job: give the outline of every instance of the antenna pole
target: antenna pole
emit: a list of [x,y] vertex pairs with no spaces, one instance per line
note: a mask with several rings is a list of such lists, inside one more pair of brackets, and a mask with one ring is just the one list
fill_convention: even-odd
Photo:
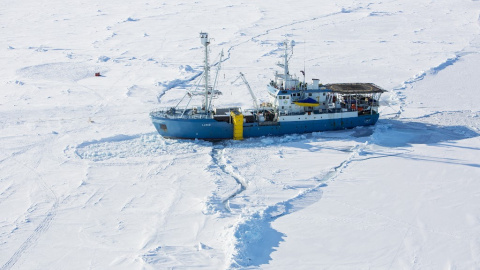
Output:
[[212,106],[213,101],[212,100],[215,94],[217,82],[219,72],[221,68],[221,64],[223,60],[223,56],[224,56],[223,50],[222,49],[220,56],[220,60],[219,60],[216,73],[215,78],[212,89],[212,94],[211,92],[209,106],[208,110],[210,110]]
[[205,83],[205,99],[204,108],[207,115],[208,113],[209,102],[208,95],[208,90],[209,92],[208,85],[209,74],[208,54],[208,46],[210,43],[210,41],[208,37],[208,33],[202,32],[200,34],[201,39],[201,43],[204,45],[205,49],[205,56],[204,71],[205,77],[204,75]]
[[[286,91],[287,87],[292,87],[288,85],[288,81],[290,77],[288,65],[289,58],[288,55],[288,40],[285,40],[284,43],[285,47],[284,62],[284,75],[285,79],[284,84],[284,88]],[[293,47],[295,46],[295,42],[292,40],[290,44],[291,51],[292,49],[291,55],[293,55]]]
[[288,72],[288,44],[287,40],[284,41],[285,47],[284,64],[284,77],[285,75],[284,83],[284,87],[285,91],[287,88]]
[[304,62],[303,77],[304,77],[303,80],[303,85],[305,85],[305,77],[306,69],[305,65],[306,51],[306,41],[304,41]]

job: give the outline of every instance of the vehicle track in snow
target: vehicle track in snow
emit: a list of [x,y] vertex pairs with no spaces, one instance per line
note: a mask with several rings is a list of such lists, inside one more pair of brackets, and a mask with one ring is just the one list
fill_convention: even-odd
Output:
[[38,180],[37,182],[42,188],[53,200],[53,204],[45,214],[44,218],[30,235],[20,246],[14,253],[7,262],[4,263],[0,269],[3,270],[11,269],[18,261],[25,252],[32,246],[37,242],[41,235],[47,231],[53,219],[55,218],[57,209],[59,204],[59,200],[56,194],[45,182],[42,176],[33,168],[25,164],[18,161],[13,158],[16,162],[24,167],[33,173]]
[[4,270],[11,269],[28,249],[37,242],[39,238],[43,233],[47,231],[50,225],[56,214],[56,210],[58,206],[58,200],[57,198],[52,206],[45,215],[47,216],[43,219],[33,232],[22,244],[15,252],[10,258],[0,269]]

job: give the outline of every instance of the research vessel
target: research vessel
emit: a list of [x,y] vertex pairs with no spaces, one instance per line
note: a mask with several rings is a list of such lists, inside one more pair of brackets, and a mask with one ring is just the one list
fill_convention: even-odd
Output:
[[[211,141],[232,139],[239,140],[251,137],[276,136],[346,129],[362,126],[374,125],[379,118],[379,100],[382,93],[387,91],[372,83],[347,83],[321,84],[318,79],[313,78],[311,82],[307,83],[291,75],[288,66],[295,42],[283,42],[284,50],[283,61],[276,64],[282,68],[283,73],[276,72],[273,78],[266,86],[270,101],[259,104],[243,73],[238,77],[243,80],[251,95],[254,104],[253,108],[243,110],[239,107],[216,107],[212,105],[212,100],[220,92],[215,89],[219,70],[222,59],[217,64],[217,73],[212,84],[210,80],[209,51],[210,40],[207,33],[201,32],[200,36],[201,42],[205,49],[205,59],[201,82],[203,102],[200,106],[180,105],[173,107],[152,111],[150,115],[152,122],[159,134],[166,138],[191,139],[211,140]],[[197,91],[188,91],[184,97],[191,100]]]

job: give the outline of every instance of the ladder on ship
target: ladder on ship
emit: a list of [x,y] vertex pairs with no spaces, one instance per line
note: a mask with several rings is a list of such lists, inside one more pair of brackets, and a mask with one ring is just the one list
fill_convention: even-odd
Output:
[[243,114],[236,112],[231,111],[231,115],[233,124],[233,139],[236,140],[243,140],[243,118],[244,120]]

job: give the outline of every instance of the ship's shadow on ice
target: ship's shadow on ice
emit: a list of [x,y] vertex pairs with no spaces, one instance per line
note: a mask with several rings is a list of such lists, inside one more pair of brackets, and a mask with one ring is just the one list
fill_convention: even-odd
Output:
[[[330,141],[356,141],[362,143],[367,142],[370,144],[391,148],[404,147],[409,147],[416,144],[424,144],[431,145],[462,140],[476,137],[480,135],[479,133],[465,126],[458,125],[452,126],[447,126],[405,120],[387,119],[380,119],[375,126],[360,126],[352,129],[318,132],[302,134],[295,134],[272,137],[248,138],[242,141],[236,141],[230,140],[223,143],[230,147],[241,148],[274,147],[281,144],[287,144],[291,147],[305,149],[311,151],[317,151],[318,147],[312,147],[311,142],[319,140],[327,142]],[[334,148],[323,144],[320,148]],[[344,151],[342,147],[335,150]]]
[[444,126],[419,122],[406,121],[390,119],[378,121],[375,131],[371,134],[372,138],[371,143],[381,146],[394,148],[397,147],[408,147],[417,144],[424,144],[431,145],[477,137],[480,134],[473,130],[467,127],[458,125],[456,126]]
[[[220,144],[227,147],[242,148],[274,147],[280,144],[289,144],[289,147],[295,147],[315,151],[316,147],[312,149],[311,141],[317,139],[328,141],[353,140],[390,148],[409,147],[416,144],[424,144],[431,145],[477,137],[479,133],[465,126],[458,125],[454,126],[445,126],[404,120],[388,119],[380,119],[376,126],[360,127],[348,130],[329,131],[304,134],[296,134],[273,137],[249,138],[242,141],[229,140],[215,143],[198,140],[185,140],[165,139],[155,133],[131,135],[118,135],[96,140],[86,141],[74,147],[75,155],[83,159],[88,159],[99,161],[117,158],[154,156],[172,151],[177,152],[195,152],[197,145],[206,147]],[[323,144],[322,148],[329,148]],[[339,152],[345,150],[338,148]]]

